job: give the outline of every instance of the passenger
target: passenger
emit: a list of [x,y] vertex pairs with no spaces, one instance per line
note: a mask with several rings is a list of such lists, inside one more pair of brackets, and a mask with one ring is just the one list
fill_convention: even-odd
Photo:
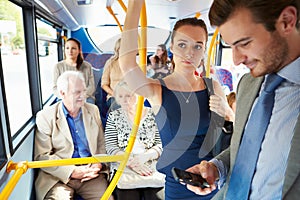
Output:
[[[227,182],[215,198],[217,199],[298,199],[300,194],[300,167],[298,158],[300,129],[299,115],[300,107],[300,34],[300,0],[267,0],[263,1],[257,0],[234,0],[230,1],[214,0],[209,13],[211,24],[217,26],[225,42],[230,45],[233,51],[233,58],[235,65],[244,64],[250,69],[250,73],[241,78],[237,92],[237,103],[234,135],[232,139],[230,148],[209,162],[204,161],[188,170],[192,172],[199,173],[210,183],[211,188],[202,189],[197,187],[188,186],[188,188],[198,194],[206,195],[216,188],[215,181],[219,180],[217,186],[221,187],[225,180]],[[261,101],[266,101],[269,106],[274,100],[274,106],[270,106],[270,111],[261,106]],[[266,93],[276,98],[266,98]],[[269,83],[270,79],[274,80]],[[261,123],[266,120],[265,124]]]
[[107,105],[109,109],[112,105],[114,110],[119,107],[115,104],[114,89],[118,82],[121,81],[122,77],[122,73],[119,64],[119,52],[121,39],[118,39],[115,44],[114,50],[114,54],[111,58],[107,60],[105,65],[101,80],[101,86],[103,90],[107,93]]
[[[124,154],[126,147],[127,147],[136,111],[137,96],[130,91],[127,85],[123,80],[115,86],[115,94],[116,102],[122,107],[110,112],[107,120],[107,124],[105,130],[106,149],[107,153],[113,155]],[[155,160],[160,157],[162,150],[161,142],[158,130],[152,110],[149,108],[144,107],[142,111],[141,123],[139,127],[137,135],[132,151],[132,155],[127,164],[127,167],[142,176],[152,176],[154,172],[147,164],[148,161]],[[146,182],[141,184],[138,188],[126,189],[121,189],[116,187],[117,200],[153,200],[164,199],[158,196],[163,189],[162,187],[154,188],[148,187]]]
[[83,60],[83,57],[81,48],[81,44],[77,39],[73,38],[70,38],[66,41],[64,49],[65,60],[63,60],[57,63],[54,68],[53,73],[53,91],[56,96],[59,97],[59,92],[57,88],[57,80],[58,78],[63,72],[68,71],[77,71],[82,72],[83,75],[85,79],[85,82],[87,89],[86,93],[87,97],[87,102],[94,104],[95,103],[95,99],[94,95],[95,91],[94,77],[92,67],[92,65],[86,61]]
[[[210,113],[208,93],[205,83],[203,79],[194,75],[195,68],[199,66],[201,61],[204,57],[208,35],[205,23],[201,20],[193,18],[182,19],[176,23],[172,35],[170,48],[173,54],[173,58],[176,67],[174,72],[161,80],[146,78],[141,70],[136,63],[135,57],[137,49],[137,31],[140,11],[144,1],[142,0],[129,0],[127,16],[126,16],[120,51],[120,66],[123,72],[125,78],[131,90],[148,99],[154,112],[163,146],[163,151],[161,156],[158,161],[157,169],[166,175],[165,196],[165,200],[188,199],[186,200],[199,199],[199,196],[191,192],[183,185],[175,181],[171,173],[172,167],[185,169],[198,163],[202,160],[208,160],[212,158],[211,150],[200,152],[200,149],[206,135],[210,121]],[[216,94],[221,97],[222,100],[226,102],[226,98],[219,84],[214,81],[213,83]],[[200,199],[209,199],[215,194],[210,194]]]
[[152,77],[152,78],[157,79],[161,79],[172,73],[172,66],[171,61],[168,57],[168,53],[165,44],[161,44],[157,46],[156,53],[149,58],[150,62],[150,66],[149,67],[154,70],[154,74]]
[[[103,128],[100,119],[98,108],[94,105],[89,103],[85,103],[86,88],[84,78],[82,73],[73,71],[66,71],[57,79],[57,88],[63,100],[37,113],[36,121],[37,127],[35,138],[35,153],[34,160],[38,161],[45,160],[56,160],[72,158],[90,157],[96,154],[102,154],[106,153],[105,148],[105,141],[103,133]],[[107,178],[108,171],[106,165],[102,163],[95,163],[84,165],[70,165],[54,167],[41,168],[35,182],[36,194],[38,200],[47,199],[73,199],[75,193],[85,199],[90,199],[99,200],[105,191],[108,185]]]

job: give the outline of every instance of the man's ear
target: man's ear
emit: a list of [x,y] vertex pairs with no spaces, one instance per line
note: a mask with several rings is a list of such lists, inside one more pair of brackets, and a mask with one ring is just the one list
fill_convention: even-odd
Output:
[[297,22],[297,9],[293,6],[287,6],[287,7],[283,9],[277,21],[277,29],[282,33],[286,35],[287,34],[288,34],[295,29]]
[[61,98],[63,98],[63,97],[65,93],[61,90],[59,92]]

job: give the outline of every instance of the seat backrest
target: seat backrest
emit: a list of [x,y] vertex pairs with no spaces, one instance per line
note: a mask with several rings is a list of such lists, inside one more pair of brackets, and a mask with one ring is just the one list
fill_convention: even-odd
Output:
[[98,54],[94,53],[83,53],[84,59],[92,65],[93,69],[94,78],[95,88],[97,88],[97,85],[102,75],[103,69],[106,62],[113,54],[111,53]]
[[92,65],[93,69],[95,88],[96,88],[95,95],[95,99],[96,99],[95,103],[99,109],[100,115],[104,129],[105,127],[106,120],[106,116],[108,109],[108,108],[106,104],[106,98],[107,94],[101,87],[101,79],[103,71],[104,66],[106,62],[113,54],[109,53],[102,54],[88,53],[83,53],[84,59]]
[[228,90],[233,91],[233,85],[232,74],[229,70],[221,68],[216,70],[216,75],[221,84],[221,85],[225,85],[230,89]]

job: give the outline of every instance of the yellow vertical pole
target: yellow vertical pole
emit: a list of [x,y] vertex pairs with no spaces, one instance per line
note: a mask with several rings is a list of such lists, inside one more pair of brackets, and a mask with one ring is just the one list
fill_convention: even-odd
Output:
[[[137,133],[141,117],[143,108],[144,98],[140,96],[139,96],[137,105],[137,109],[135,117],[134,122],[128,143],[127,147],[125,150],[124,159],[121,163],[110,184],[103,195],[101,199],[102,200],[107,200],[111,195],[126,166],[127,161],[132,150],[136,137],[136,133]],[[146,49],[147,43],[147,32],[146,5],[144,1],[144,4],[141,10],[140,25],[141,23],[141,36],[139,42],[139,50],[140,66],[144,73],[146,73],[146,59],[147,47]]]
[[111,7],[109,6],[106,7],[109,12],[113,17],[118,25],[119,28],[122,33],[122,27],[119,21],[115,15]]
[[127,10],[127,9],[123,1],[122,0],[118,0],[118,1],[120,5],[123,9],[125,12],[126,14]]
[[195,18],[199,19],[198,18],[202,15],[201,14],[200,12],[196,12],[195,14]]
[[218,34],[219,30],[218,32],[218,29],[216,29],[212,37],[208,53],[208,55],[206,67],[206,77],[210,77],[210,71],[211,63],[212,65],[211,59],[214,59],[212,55],[212,51],[214,46],[216,43],[216,38]]

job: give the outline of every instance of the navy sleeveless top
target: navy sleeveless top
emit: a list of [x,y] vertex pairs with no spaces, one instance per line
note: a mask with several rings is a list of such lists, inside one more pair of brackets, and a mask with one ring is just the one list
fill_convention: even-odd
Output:
[[[158,127],[163,147],[163,152],[157,163],[157,170],[166,175],[165,196],[165,200],[183,199],[187,200],[200,199],[211,199],[216,192],[217,191],[205,196],[200,196],[189,190],[183,185],[175,181],[171,172],[172,167],[176,167],[184,170],[196,164],[198,164],[203,160],[210,160],[212,156],[211,152],[203,153],[200,154],[200,149],[208,129],[210,121],[209,98],[207,89],[194,92],[182,92],[169,90],[165,85],[164,81],[160,79],[162,90],[162,104],[158,112],[155,117]],[[206,155],[204,157],[199,155]]]

